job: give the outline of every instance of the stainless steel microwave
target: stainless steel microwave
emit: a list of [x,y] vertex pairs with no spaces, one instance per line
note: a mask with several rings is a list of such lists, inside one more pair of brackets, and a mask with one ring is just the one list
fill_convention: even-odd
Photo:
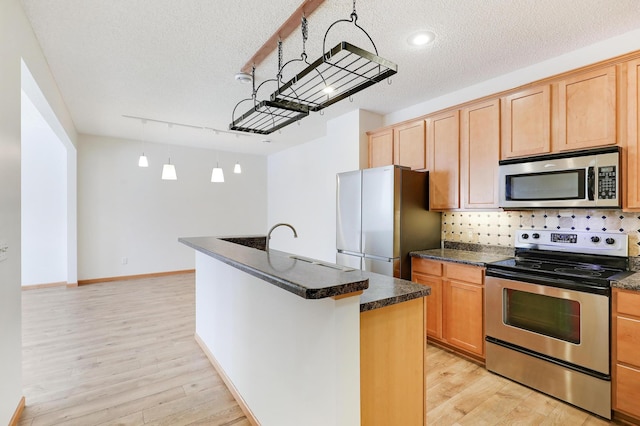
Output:
[[614,208],[621,207],[620,168],[620,147],[603,148],[545,155],[523,159],[508,159],[499,162],[500,195],[500,207],[507,208]]

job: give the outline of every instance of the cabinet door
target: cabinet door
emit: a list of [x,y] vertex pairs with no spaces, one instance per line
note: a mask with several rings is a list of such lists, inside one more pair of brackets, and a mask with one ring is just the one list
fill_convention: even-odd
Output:
[[620,362],[634,365],[640,368],[640,320],[639,320],[617,316],[616,321],[617,359]]
[[616,397],[614,403],[614,409],[623,411],[636,417],[640,418],[640,368],[633,368],[617,364],[615,367],[616,369],[616,377],[615,390]]
[[368,134],[369,138],[368,144],[369,152],[369,166],[370,168],[382,166],[393,165],[393,133],[392,129],[386,129],[381,131]]
[[394,154],[395,164],[405,166],[415,170],[426,168],[425,125],[424,120],[418,120],[413,122],[398,126],[393,128],[394,136]]
[[625,196],[626,208],[633,209],[640,209],[640,106],[640,60],[635,60],[627,63],[627,137],[626,162],[627,168],[626,177],[622,182],[627,186],[623,189]]
[[497,208],[499,192],[498,187],[499,179],[498,164],[500,152],[500,120],[499,99],[491,100],[466,108],[462,112],[461,123],[461,171],[463,194],[463,205],[464,209],[481,208]]
[[449,344],[478,355],[484,357],[483,286],[468,283],[460,281],[444,279],[443,283],[444,293],[444,306],[443,337]]
[[557,137],[554,151],[572,150],[607,145],[613,145],[617,144],[616,131],[616,66],[610,66],[603,69],[582,74],[569,78],[558,83]]
[[459,111],[455,110],[429,117],[427,121],[427,152],[430,187],[430,208],[436,210],[456,209],[460,207],[459,198],[459,153]]
[[427,308],[426,323],[426,335],[438,339],[442,339],[442,280],[440,277],[424,275],[415,272],[412,277],[413,281],[419,284],[427,285],[431,287],[431,294],[426,299]]
[[526,156],[547,153],[551,152],[551,92],[550,85],[544,85],[522,91],[503,98],[502,105],[502,137],[501,148],[502,158],[506,158]]

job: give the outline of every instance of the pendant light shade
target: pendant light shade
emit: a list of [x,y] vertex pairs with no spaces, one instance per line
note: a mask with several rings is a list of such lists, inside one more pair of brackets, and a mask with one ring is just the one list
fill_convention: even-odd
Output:
[[218,163],[217,163],[215,168],[213,168],[211,178],[211,182],[218,183],[223,183],[224,181],[224,176],[222,168],[219,167]]
[[239,163],[240,162],[237,162],[234,167],[234,168],[233,172],[236,174],[241,174],[242,172],[241,167]]
[[177,180],[177,175],[176,170],[174,165],[170,163],[170,157],[168,163],[163,165],[162,176],[162,180]]
[[145,167],[145,168],[149,166],[147,157],[146,156],[144,153],[144,151],[140,157],[139,156],[138,166],[141,167]]

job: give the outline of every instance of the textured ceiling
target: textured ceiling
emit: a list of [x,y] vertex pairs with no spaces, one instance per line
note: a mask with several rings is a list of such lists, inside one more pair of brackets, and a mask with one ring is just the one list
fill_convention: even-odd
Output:
[[[391,86],[383,82],[328,108],[324,115],[313,113],[298,125],[294,124],[268,136],[232,134],[165,125],[128,119],[123,114],[227,130],[234,105],[251,94],[251,87],[234,81],[234,75],[300,4],[302,0],[273,0],[267,1],[177,0],[21,0],[73,119],[77,132],[249,153],[266,154],[324,135],[326,120],[356,108],[386,114],[617,35],[640,28],[640,2],[636,0],[423,0],[370,0],[357,2],[358,23],[369,32],[381,56],[398,64],[398,74],[393,77]],[[309,39],[306,48],[310,61],[321,55],[323,34],[333,21],[350,17],[352,0],[326,0],[309,19]],[[343,39],[370,51],[370,42],[350,23],[334,26],[327,39],[327,47],[332,47]],[[424,29],[436,32],[437,40],[426,48],[410,47],[405,40],[413,33]],[[284,60],[299,58],[302,48],[300,32],[295,31],[284,43]],[[278,59],[274,53],[255,71],[258,83],[275,76]],[[270,144],[260,142],[266,138],[272,140]]]

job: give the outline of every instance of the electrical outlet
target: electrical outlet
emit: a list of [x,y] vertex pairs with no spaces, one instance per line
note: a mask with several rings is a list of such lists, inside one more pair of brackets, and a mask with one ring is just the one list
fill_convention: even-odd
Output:
[[8,258],[8,254],[9,248],[8,243],[6,239],[0,239],[0,262],[5,260]]
[[126,257],[122,257],[121,262],[122,265],[127,265],[128,263],[128,258]]

